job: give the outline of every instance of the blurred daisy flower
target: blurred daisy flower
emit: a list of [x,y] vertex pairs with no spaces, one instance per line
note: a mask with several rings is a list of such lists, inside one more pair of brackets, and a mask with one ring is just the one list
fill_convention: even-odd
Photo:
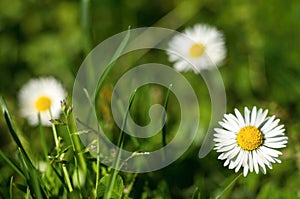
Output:
[[226,55],[226,51],[224,38],[222,33],[215,28],[211,26],[203,24],[196,24],[193,28],[189,28],[184,31],[183,34],[179,34],[173,37],[169,43],[168,52],[169,57],[169,61],[174,62],[174,67],[178,72],[192,70],[197,73],[204,69],[210,69],[221,64],[224,59]]
[[51,121],[50,123],[51,118],[58,118],[61,111],[61,105],[60,101],[66,98],[66,92],[61,83],[52,77],[44,77],[40,78],[34,79],[31,80],[21,88],[18,95],[20,107],[20,114],[24,117],[28,119],[30,125],[37,125],[39,122],[38,117],[38,113],[40,113],[41,119],[41,124],[45,126],[51,126]]
[[225,114],[223,120],[218,123],[224,128],[215,128],[214,140],[215,142],[215,150],[220,153],[218,159],[225,160],[224,166],[228,166],[230,170],[234,168],[237,173],[242,166],[243,168],[243,175],[246,176],[250,170],[250,172],[255,171],[258,175],[259,169],[265,174],[267,165],[272,170],[272,163],[282,163],[277,157],[282,154],[278,149],[286,147],[288,138],[284,135],[284,125],[278,125],[280,120],[275,118],[275,116],[267,117],[268,110],[264,110],[253,107],[252,112],[246,107],[244,110],[244,116],[235,108],[235,115],[231,114]]

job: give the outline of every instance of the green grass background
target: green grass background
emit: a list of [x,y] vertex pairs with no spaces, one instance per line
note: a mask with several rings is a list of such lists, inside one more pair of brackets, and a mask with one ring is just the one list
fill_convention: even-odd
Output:
[[[282,1],[278,0],[266,1],[245,1],[229,0],[215,1],[143,0],[124,1],[116,0],[91,0],[86,14],[80,1],[36,0],[0,0],[0,94],[5,97],[9,108],[18,126],[23,131],[22,140],[31,155],[38,158],[43,156],[36,128],[30,127],[24,119],[19,116],[17,96],[18,91],[30,78],[49,75],[54,76],[61,81],[68,91],[70,96],[76,73],[88,52],[99,43],[113,35],[131,28],[154,26],[169,28],[175,28],[180,31],[197,23],[206,23],[217,27],[225,36],[228,55],[220,71],[226,88],[228,113],[236,107],[242,110],[244,106],[268,108],[270,113],[276,115],[285,126],[289,142],[281,157],[282,163],[277,165],[265,175],[249,174],[246,178],[240,177],[229,194],[229,198],[300,198],[299,184],[300,152],[299,120],[300,116],[300,48],[300,4],[299,0]],[[201,77],[190,72],[184,74],[195,89],[199,98],[201,113],[199,134],[191,147],[178,161],[159,171],[138,175],[131,196],[135,198],[189,198],[197,188],[202,198],[214,197],[237,175],[232,171],[222,167],[223,162],[217,160],[217,154],[213,151],[203,159],[198,159],[198,151],[210,118],[210,99],[204,83]],[[120,70],[126,72],[121,68],[114,68],[110,79],[105,82],[100,104],[103,122],[112,138],[115,127],[109,111],[109,95]],[[2,116],[0,122],[0,149],[13,158],[16,156],[16,147],[11,138]],[[147,111],[149,96],[137,95],[137,101],[133,108],[136,118],[141,118],[141,123],[147,123]],[[0,193],[5,196],[13,170],[0,158]],[[166,54],[159,52],[144,57],[145,61],[169,64]],[[143,143],[142,148],[151,150],[158,146],[159,142],[154,140]],[[177,116],[176,108],[170,108],[172,125],[176,126]],[[50,130],[45,129],[49,134],[49,144],[53,146]],[[123,178],[126,184],[126,173],[122,173]],[[146,89],[140,92],[150,92]]]

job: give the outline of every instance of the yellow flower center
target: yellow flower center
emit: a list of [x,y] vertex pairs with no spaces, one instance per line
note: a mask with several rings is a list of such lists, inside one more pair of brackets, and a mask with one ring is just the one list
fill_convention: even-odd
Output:
[[42,96],[40,97],[36,100],[35,105],[36,108],[39,112],[49,110],[51,106],[51,102],[52,103],[50,98],[46,96]]
[[250,151],[254,150],[260,146],[263,142],[263,134],[254,126],[247,126],[245,127],[244,127],[238,132],[237,137],[237,142],[240,147],[245,150]]
[[194,58],[197,58],[202,56],[205,51],[205,46],[202,44],[200,43],[196,43],[192,45],[189,51],[190,56]]

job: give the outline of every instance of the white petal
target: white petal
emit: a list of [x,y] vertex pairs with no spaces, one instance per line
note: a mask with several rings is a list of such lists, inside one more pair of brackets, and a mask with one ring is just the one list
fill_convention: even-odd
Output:
[[225,114],[224,117],[227,121],[228,123],[229,121],[230,125],[232,125],[234,129],[239,129],[240,128],[239,123],[236,117],[235,117],[231,114]]
[[236,115],[238,119],[240,127],[241,128],[245,126],[245,122],[243,117],[239,111],[237,110],[239,109],[234,109]]
[[245,155],[246,157],[246,152],[242,150],[242,156],[240,161],[239,162],[239,163],[235,169],[235,172],[238,172],[242,165],[244,161]]
[[255,125],[256,127],[260,127],[260,126],[265,120],[268,113],[268,110],[266,110],[263,112],[262,113],[262,109],[259,109],[256,120]]
[[230,131],[234,132],[238,132],[239,130],[239,128],[235,128],[235,127],[227,123],[220,121],[219,124],[224,128]]
[[249,166],[250,172],[253,172],[253,161],[252,150],[251,152],[250,150],[248,159],[249,161]]
[[246,107],[245,106],[244,111],[245,125],[248,126],[250,125],[250,112],[248,108]]
[[266,139],[265,139],[264,143],[276,143],[284,141],[287,143],[288,138],[284,136],[279,136],[281,137],[274,137]]
[[257,110],[255,106],[254,106],[251,113],[251,118],[250,125],[253,126],[255,125],[257,114]]
[[279,157],[277,156],[282,155],[282,152],[281,152],[277,150],[271,149],[267,147],[266,148],[263,144],[261,147],[260,145],[260,149],[264,151],[263,152],[271,156],[272,157]]
[[236,146],[235,148],[227,152],[224,152],[222,158],[225,159],[230,159],[228,160],[234,159],[240,150],[240,148]]
[[272,148],[284,148],[287,146],[285,144],[271,143],[264,143],[264,147],[265,146]]
[[280,135],[286,130],[281,128],[285,127],[283,126],[285,125],[281,125],[277,127],[272,130],[267,132],[263,132],[266,138],[267,135],[267,137],[271,137],[275,136]]
[[252,152],[253,164],[255,172],[256,172],[257,175],[259,171],[258,163],[257,158],[257,156],[255,150],[253,151]]
[[267,127],[263,130],[261,131],[267,132],[275,128],[278,124],[280,120],[281,119],[276,119],[276,120],[272,122],[269,126],[265,126]]
[[265,165],[263,162],[263,161],[258,153],[254,150],[253,152],[255,152],[256,156],[257,162],[261,168],[263,173],[266,174],[266,170]]
[[219,152],[223,152],[228,151],[234,148],[236,146],[234,145],[228,145],[230,146],[225,146],[221,148],[218,150],[216,151]]
[[236,167],[239,163],[240,162],[242,161],[243,152],[241,149],[238,154],[238,155],[235,160],[232,160],[229,166],[229,169],[232,169]]
[[272,117],[268,119],[266,123],[265,123],[261,129],[262,132],[263,130],[263,132],[270,127],[273,122],[275,118],[275,116],[272,116]]

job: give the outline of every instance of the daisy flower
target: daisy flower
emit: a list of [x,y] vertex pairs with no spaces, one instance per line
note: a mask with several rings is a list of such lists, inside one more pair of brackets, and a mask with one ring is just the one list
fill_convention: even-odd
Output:
[[215,128],[214,140],[215,142],[215,150],[220,153],[218,159],[225,160],[224,166],[228,166],[230,170],[234,168],[237,173],[242,166],[243,168],[243,175],[246,176],[250,170],[250,172],[255,171],[258,175],[259,169],[265,174],[267,165],[272,170],[272,163],[282,163],[278,158],[282,153],[276,149],[285,148],[286,146],[288,138],[284,135],[284,125],[278,125],[280,120],[275,118],[275,116],[267,117],[268,110],[264,110],[253,107],[252,111],[245,107],[243,116],[236,108],[235,111],[235,115],[231,114],[225,114],[223,120],[218,123],[224,128]]
[[169,43],[168,52],[170,62],[174,62],[174,67],[178,72],[192,70],[197,73],[204,69],[210,69],[215,66],[218,66],[224,59],[226,55],[226,51],[224,38],[222,33],[215,28],[211,26],[203,24],[196,24],[193,28],[189,28],[184,31],[183,34],[179,34],[173,37]]
[[58,118],[61,111],[61,106],[60,101],[66,98],[66,92],[60,82],[58,82],[55,78],[51,77],[44,77],[42,78],[32,79],[20,89],[18,96],[19,100],[20,108],[20,113],[23,117],[27,118],[31,125],[36,125],[39,123],[38,116],[38,112],[41,117],[41,124],[45,126],[51,126],[51,121],[50,123],[51,118]]

